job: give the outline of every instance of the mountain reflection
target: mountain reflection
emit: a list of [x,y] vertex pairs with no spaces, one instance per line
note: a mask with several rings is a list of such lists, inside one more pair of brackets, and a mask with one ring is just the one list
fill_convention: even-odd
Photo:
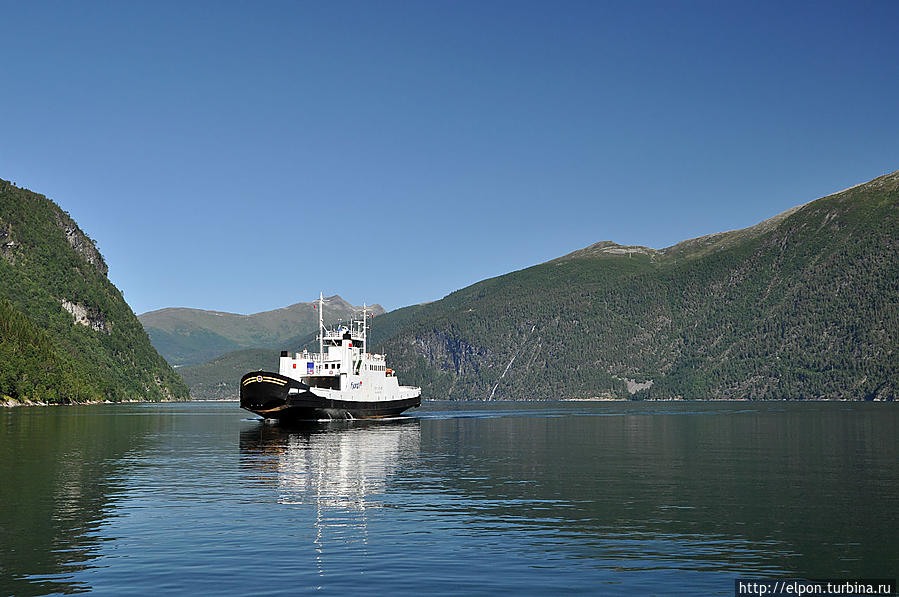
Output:
[[73,579],[77,573],[91,568],[101,545],[100,528],[109,518],[114,507],[129,452],[142,449],[148,437],[165,423],[162,417],[133,416],[135,408],[123,413],[120,406],[75,406],[62,408],[0,410],[0,477],[0,575],[0,593],[20,596],[87,591],[89,584]]

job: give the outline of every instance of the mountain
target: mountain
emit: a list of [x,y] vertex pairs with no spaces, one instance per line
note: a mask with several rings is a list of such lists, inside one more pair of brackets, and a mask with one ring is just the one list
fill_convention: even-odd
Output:
[[[303,338],[318,329],[318,313],[313,307],[313,302],[295,304],[279,309],[249,315],[184,308],[167,308],[142,314],[139,318],[157,350],[173,365],[179,366],[200,364],[230,352],[254,348],[281,349],[294,346]],[[350,304],[339,296],[331,296],[326,299],[325,317],[327,323],[345,320],[361,308]],[[379,304],[368,307],[375,315],[386,313]]]
[[147,335],[120,292],[107,278],[107,265],[95,244],[62,209],[46,197],[18,187],[8,181],[0,180],[0,397],[3,401],[78,402],[97,400],[119,401],[129,399],[158,400],[188,398],[188,390],[181,379],[153,348]]
[[899,189],[899,171],[790,210],[750,228],[692,239],[662,250],[601,242],[546,263],[474,284],[435,302],[395,311],[379,318],[372,335],[373,349],[384,352],[404,383],[422,385],[425,398],[476,399],[544,399],[604,397],[643,399],[810,399],[895,400],[899,389]]

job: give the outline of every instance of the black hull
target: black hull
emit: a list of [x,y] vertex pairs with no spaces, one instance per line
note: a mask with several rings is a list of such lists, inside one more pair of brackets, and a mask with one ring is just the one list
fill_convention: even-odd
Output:
[[244,375],[240,383],[240,407],[265,418],[285,421],[384,418],[398,415],[408,409],[420,406],[421,398],[417,397],[403,400],[366,402],[334,400],[320,397],[311,392],[309,386],[293,379],[271,372],[257,371]]

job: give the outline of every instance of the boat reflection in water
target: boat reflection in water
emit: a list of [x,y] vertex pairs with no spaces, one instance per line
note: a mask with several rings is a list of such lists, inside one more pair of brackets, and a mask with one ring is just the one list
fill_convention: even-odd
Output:
[[242,462],[260,473],[257,480],[278,490],[277,502],[281,504],[312,504],[322,510],[346,510],[361,511],[379,505],[378,496],[385,492],[388,478],[394,473],[404,456],[417,454],[420,446],[420,424],[417,419],[402,417],[393,420],[309,422],[288,427],[262,422],[241,431],[240,442]]
[[[266,546],[259,546],[259,561],[278,561],[289,556],[292,569],[305,568],[311,576],[309,588],[317,590],[330,583],[341,584],[349,580],[347,575],[359,575],[359,565],[368,566],[372,556],[369,540],[380,532],[373,528],[386,519],[372,515],[383,506],[390,478],[408,461],[417,457],[420,447],[420,422],[416,419],[403,417],[393,420],[311,422],[289,428],[261,421],[241,431],[240,440],[241,463],[249,472],[249,481],[262,491],[259,500],[271,506],[260,505],[259,517],[278,520],[283,532]],[[269,568],[270,575],[276,574],[276,568]]]

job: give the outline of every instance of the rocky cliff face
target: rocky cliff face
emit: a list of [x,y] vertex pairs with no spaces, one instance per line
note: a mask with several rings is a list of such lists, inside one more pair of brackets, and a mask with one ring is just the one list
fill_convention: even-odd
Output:
[[15,253],[19,243],[17,243],[13,237],[12,225],[0,221],[0,258],[2,258],[12,265],[14,263]]
[[85,326],[98,332],[109,333],[106,316],[101,312],[92,310],[83,305],[74,303],[68,300],[62,299],[62,303],[63,309],[71,313],[76,324]]
[[104,276],[108,274],[108,268],[102,256],[92,240],[80,229],[67,213],[61,211],[56,214],[56,222],[63,231],[69,244],[73,250],[99,271]]

